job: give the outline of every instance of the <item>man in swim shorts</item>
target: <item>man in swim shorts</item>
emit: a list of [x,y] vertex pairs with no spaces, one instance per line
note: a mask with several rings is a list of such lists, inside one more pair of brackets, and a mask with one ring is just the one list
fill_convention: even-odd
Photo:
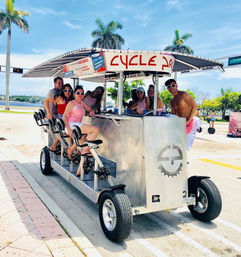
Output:
[[197,105],[195,101],[187,92],[181,91],[178,90],[178,86],[175,80],[174,79],[170,79],[165,82],[165,85],[170,93],[171,93],[173,97],[170,103],[172,113],[180,117],[182,117],[186,119],[186,135],[188,135],[194,128],[193,123],[194,125],[194,123],[193,119],[196,114],[197,110]]

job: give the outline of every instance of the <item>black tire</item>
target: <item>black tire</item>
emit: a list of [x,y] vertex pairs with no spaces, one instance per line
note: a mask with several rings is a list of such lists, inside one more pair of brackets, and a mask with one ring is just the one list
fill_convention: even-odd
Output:
[[211,127],[208,128],[208,133],[210,134],[214,134],[215,133],[215,129]]
[[50,155],[47,147],[44,147],[41,152],[40,157],[40,168],[43,174],[45,175],[49,175],[53,172],[53,168],[51,166]]
[[220,214],[222,207],[222,200],[218,189],[216,186],[210,179],[206,178],[199,181],[197,188],[196,203],[195,207],[194,205],[189,205],[188,207],[193,216],[198,219],[202,221],[210,221],[214,219]]
[[197,130],[198,133],[201,133],[202,131],[202,127],[199,127]]
[[[102,229],[108,239],[115,242],[120,242],[127,238],[129,235],[132,227],[133,221],[132,211],[130,202],[127,196],[123,190],[112,191],[114,192],[106,191],[101,195],[99,203],[99,216]],[[113,213],[113,217],[109,216]]]

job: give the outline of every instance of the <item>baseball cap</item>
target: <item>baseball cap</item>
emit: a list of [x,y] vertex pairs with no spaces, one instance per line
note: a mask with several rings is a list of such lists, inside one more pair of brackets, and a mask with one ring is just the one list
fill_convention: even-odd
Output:
[[138,86],[137,91],[144,92],[145,92],[145,89],[143,87],[139,87]]

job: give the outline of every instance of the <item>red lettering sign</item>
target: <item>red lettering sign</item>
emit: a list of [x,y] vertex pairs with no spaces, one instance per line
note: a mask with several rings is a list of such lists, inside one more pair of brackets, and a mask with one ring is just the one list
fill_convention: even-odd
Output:
[[120,64],[116,63],[113,63],[114,60],[118,57],[120,56],[118,55],[114,56],[111,60],[110,65],[113,66],[118,66]]
[[124,65],[126,69],[127,69],[133,66],[139,66],[137,65],[144,66],[156,66],[156,55],[150,57],[148,61],[146,62],[144,62],[142,54],[132,56],[129,60],[129,56],[127,54],[125,55],[116,55],[113,57],[112,58],[110,62],[110,66],[119,66],[120,64]]
[[137,63],[132,63],[133,59],[138,57],[138,55],[134,55],[133,58],[132,56],[129,62],[130,66],[137,66],[139,64]]
[[156,66],[155,60],[154,59],[158,56],[153,56],[149,59],[148,66]]

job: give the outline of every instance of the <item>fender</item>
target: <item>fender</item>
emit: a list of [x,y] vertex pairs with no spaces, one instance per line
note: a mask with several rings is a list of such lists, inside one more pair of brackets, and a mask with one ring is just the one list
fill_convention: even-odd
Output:
[[122,184],[117,185],[113,186],[112,186],[103,190],[100,194],[98,198],[98,202],[97,200],[98,203],[101,196],[104,192],[109,191],[113,192],[114,191],[121,190],[125,191],[125,189],[126,185]]
[[197,195],[197,188],[199,183],[202,179],[211,178],[208,176],[191,176],[193,177],[189,177],[188,180],[188,196],[190,196],[190,194],[194,194]]

